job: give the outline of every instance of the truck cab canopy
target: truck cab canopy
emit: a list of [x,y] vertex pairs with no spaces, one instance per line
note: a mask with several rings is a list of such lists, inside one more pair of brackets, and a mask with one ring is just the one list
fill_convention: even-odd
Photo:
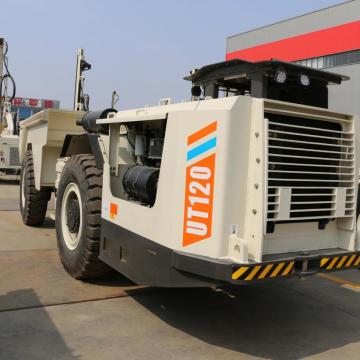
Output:
[[256,98],[265,98],[290,102],[326,108],[328,107],[328,84],[341,84],[342,81],[349,80],[349,77],[274,59],[265,61],[251,62],[239,59],[217,63],[205,66],[199,69],[193,70],[190,75],[183,79],[191,81],[193,85],[192,94],[199,97],[201,94],[205,97],[217,98],[222,96],[241,95],[249,95]]

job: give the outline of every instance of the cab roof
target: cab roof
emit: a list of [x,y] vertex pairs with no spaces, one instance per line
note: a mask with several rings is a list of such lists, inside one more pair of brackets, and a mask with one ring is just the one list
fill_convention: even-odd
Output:
[[296,64],[273,59],[264,61],[252,62],[240,59],[235,59],[204,66],[196,70],[190,75],[183,78],[186,80],[192,81],[194,85],[206,86],[212,84],[216,84],[221,86],[230,87],[243,84],[244,86],[248,81],[250,76],[255,73],[260,73],[266,77],[272,77],[278,69],[284,69],[289,76],[298,76],[300,73],[308,75],[310,79],[318,82],[330,84],[341,84],[342,81],[349,80],[350,78],[346,76],[322,70],[312,68]]

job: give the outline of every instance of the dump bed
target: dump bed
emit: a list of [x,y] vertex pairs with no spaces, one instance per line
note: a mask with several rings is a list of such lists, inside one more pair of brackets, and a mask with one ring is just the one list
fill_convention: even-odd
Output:
[[41,186],[54,186],[56,174],[56,160],[60,155],[66,135],[84,134],[84,128],[76,125],[76,120],[82,116],[85,112],[51,109],[46,109],[23,121],[20,126],[20,139],[19,146],[20,160],[23,161],[26,151],[31,150],[33,154],[34,161],[35,187],[39,190]]

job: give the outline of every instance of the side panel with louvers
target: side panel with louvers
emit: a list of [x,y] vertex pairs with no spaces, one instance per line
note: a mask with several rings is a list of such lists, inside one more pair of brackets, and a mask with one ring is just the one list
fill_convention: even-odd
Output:
[[17,147],[10,147],[10,166],[20,166],[19,155],[19,151]]
[[354,136],[350,120],[337,122],[333,120],[294,116],[278,113],[265,113],[267,125],[267,174],[268,178],[267,195],[267,232],[271,232],[274,225],[279,222],[318,221],[325,221],[341,217],[353,217],[355,208],[354,200],[356,179],[354,153]]

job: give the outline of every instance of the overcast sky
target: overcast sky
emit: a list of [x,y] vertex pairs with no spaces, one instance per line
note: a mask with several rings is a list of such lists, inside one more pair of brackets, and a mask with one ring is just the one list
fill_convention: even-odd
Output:
[[192,68],[224,60],[226,44],[226,37],[318,9],[344,2],[339,0],[155,0],[0,0],[0,34],[9,44],[9,66],[17,84],[17,96],[59,99],[63,108],[72,108],[76,52],[81,47],[85,49],[86,60],[92,64],[92,70],[86,73],[86,92],[90,94],[90,109],[106,108],[110,105],[112,91],[117,90],[120,96],[118,109],[142,106],[146,104],[156,104],[160,98],[171,97],[175,102],[189,98],[190,86],[182,78]]

